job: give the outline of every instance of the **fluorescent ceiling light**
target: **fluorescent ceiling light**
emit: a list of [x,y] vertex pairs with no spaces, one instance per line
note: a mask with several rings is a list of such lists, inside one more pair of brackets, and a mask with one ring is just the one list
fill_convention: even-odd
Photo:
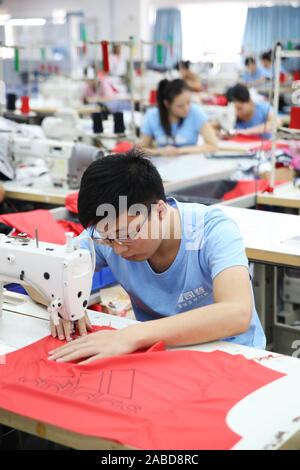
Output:
[[12,18],[8,20],[7,23],[8,24],[12,26],[41,26],[45,24],[46,23],[46,19],[42,18]]

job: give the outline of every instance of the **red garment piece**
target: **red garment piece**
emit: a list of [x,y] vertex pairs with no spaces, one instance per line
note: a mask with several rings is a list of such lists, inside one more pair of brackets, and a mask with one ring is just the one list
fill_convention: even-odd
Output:
[[68,210],[76,214],[78,214],[78,192],[76,193],[72,193],[68,195],[67,195],[66,199],[65,206]]
[[55,220],[52,214],[47,210],[36,210],[32,211],[7,214],[0,215],[0,221],[16,229],[15,230],[14,235],[21,232],[25,232],[30,237],[35,238],[35,228],[38,229],[39,240],[44,242],[62,244],[66,243],[65,233],[70,231],[74,233],[74,236],[78,235],[82,232],[83,228],[81,225],[68,221],[59,221]]
[[235,404],[254,391],[285,375],[265,367],[240,355],[232,355],[221,351],[203,352],[183,350],[161,351],[161,341],[152,349],[152,353],[144,352],[103,359],[84,365],[47,361],[47,352],[62,344],[56,339],[47,337],[29,346],[6,355],[6,364],[0,365],[0,407],[19,414],[82,434],[101,437],[142,449],[229,449],[242,438],[226,425],[226,415]]
[[80,235],[84,229],[82,225],[78,223],[73,222],[66,220],[57,220],[58,225],[63,229],[65,233],[68,232],[73,232],[74,236],[74,237]]
[[237,134],[236,136],[230,138],[229,140],[233,142],[242,143],[244,143],[261,142],[262,138],[254,135],[249,135],[249,136],[241,134]]
[[118,143],[117,143],[115,147],[113,148],[112,153],[125,153],[129,151],[133,148],[133,144],[130,142],[126,141],[122,141]]
[[[269,180],[248,180],[242,181],[242,180],[237,182],[236,186],[230,191],[224,194],[222,200],[229,200],[249,194],[255,193],[256,191],[263,192],[268,191],[269,186],[270,184]],[[276,182],[274,186],[285,183],[283,182]]]
[[[250,151],[263,150],[271,150],[272,146],[272,141],[269,139],[263,139],[260,137],[253,135],[249,135],[237,134],[237,135],[228,139],[224,139],[224,140],[228,140],[232,142],[244,144],[247,143],[253,143],[253,147],[249,148]],[[288,149],[290,144],[281,142],[276,142],[276,148],[279,149]]]

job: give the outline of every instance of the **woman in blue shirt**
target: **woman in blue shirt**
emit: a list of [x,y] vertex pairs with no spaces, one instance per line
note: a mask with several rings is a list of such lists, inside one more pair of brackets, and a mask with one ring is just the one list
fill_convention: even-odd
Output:
[[262,68],[257,66],[256,61],[253,57],[247,57],[245,60],[245,65],[247,69],[248,70],[244,73],[243,80],[245,85],[249,88],[254,87],[258,87],[264,84],[265,84],[266,80],[267,80]]
[[[157,94],[157,99],[158,107],[147,110],[141,130],[141,137],[140,144],[143,149],[152,155],[166,156],[173,155],[179,155],[191,153],[198,153],[215,152],[218,147],[215,133],[205,114],[198,105],[191,103],[191,90],[183,79],[176,79],[172,81],[165,79],[159,83]],[[203,136],[204,144],[198,145],[199,133]],[[153,147],[153,141],[157,143],[157,148]]]

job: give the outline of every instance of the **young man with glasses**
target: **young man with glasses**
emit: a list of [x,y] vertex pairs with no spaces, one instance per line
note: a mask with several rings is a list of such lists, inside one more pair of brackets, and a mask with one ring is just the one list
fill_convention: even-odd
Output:
[[[50,359],[60,361],[79,360],[83,363],[110,356],[125,354],[148,347],[162,339],[166,346],[196,344],[221,339],[259,348],[265,348],[265,336],[256,312],[246,256],[242,238],[236,224],[218,208],[197,204],[181,203],[171,198],[166,198],[161,177],[149,158],[134,150],[128,153],[107,156],[91,164],[83,175],[78,200],[79,219],[94,242],[96,257],[96,270],[109,266],[118,281],[130,296],[136,319],[141,322],[119,330],[105,330],[89,334],[50,352]],[[88,249],[88,240],[84,239],[81,244]],[[86,318],[86,328],[91,331],[91,326]]]

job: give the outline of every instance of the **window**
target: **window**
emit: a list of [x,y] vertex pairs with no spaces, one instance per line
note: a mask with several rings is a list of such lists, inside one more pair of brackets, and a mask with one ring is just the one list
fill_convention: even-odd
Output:
[[181,6],[182,20],[183,44],[183,59],[193,62],[205,61],[210,62],[238,62],[240,58],[239,54],[241,50],[243,36],[246,20],[248,7],[245,3],[235,2],[211,2],[199,4],[186,4]]

